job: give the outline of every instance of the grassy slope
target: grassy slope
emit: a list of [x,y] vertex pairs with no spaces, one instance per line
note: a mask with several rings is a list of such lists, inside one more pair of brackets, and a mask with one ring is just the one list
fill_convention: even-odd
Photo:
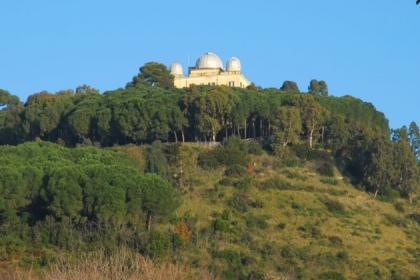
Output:
[[[276,168],[273,157],[266,155],[254,157],[255,167],[252,173],[252,187],[244,193],[252,200],[263,201],[263,208],[250,208],[242,214],[228,205],[227,201],[240,193],[233,186],[216,186],[223,176],[223,170],[205,171],[196,167],[194,158],[189,151],[187,177],[194,178],[194,186],[185,193],[183,205],[179,211],[180,215],[188,211],[197,218],[197,231],[209,231],[215,213],[221,213],[227,209],[230,214],[229,222],[236,232],[230,233],[214,233],[198,240],[198,248],[190,250],[196,264],[214,266],[219,272],[227,268],[229,262],[224,259],[212,258],[212,252],[230,249],[255,259],[255,263],[243,268],[248,271],[255,270],[269,271],[271,275],[293,279],[298,277],[317,279],[319,274],[329,271],[336,271],[350,279],[387,279],[400,276],[405,277],[419,274],[419,254],[420,226],[405,216],[410,213],[419,205],[413,205],[401,212],[396,210],[393,204],[373,199],[369,194],[358,190],[353,186],[338,177],[336,185],[326,182],[325,179],[313,172],[310,166],[298,168]],[[275,176],[281,180],[291,184],[287,189],[260,189],[262,182]],[[267,217],[268,228],[248,227],[245,219],[250,214]],[[329,209],[324,202],[326,200],[337,202],[344,207],[344,211]],[[248,237],[244,240],[243,233],[250,233]]]

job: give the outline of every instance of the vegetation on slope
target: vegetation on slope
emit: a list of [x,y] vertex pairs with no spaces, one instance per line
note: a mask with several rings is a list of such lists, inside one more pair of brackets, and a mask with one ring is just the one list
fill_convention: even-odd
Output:
[[[32,95],[24,104],[8,92],[0,90],[0,145],[0,160],[0,265],[42,268],[41,275],[76,275],[79,267],[84,271],[98,266],[87,258],[86,263],[74,262],[74,257],[98,250],[113,260],[123,248],[155,262],[158,270],[161,262],[191,268],[184,278],[206,270],[216,279],[419,279],[419,178],[420,132],[416,123],[391,131],[384,116],[371,105],[349,96],[329,97],[326,82],[313,80],[307,93],[300,93],[295,83],[288,81],[279,89],[211,87],[172,88],[171,77],[163,65],[152,63],[145,65],[125,88],[100,94],[88,86],[53,94],[45,92]],[[71,266],[52,270],[64,251]]]

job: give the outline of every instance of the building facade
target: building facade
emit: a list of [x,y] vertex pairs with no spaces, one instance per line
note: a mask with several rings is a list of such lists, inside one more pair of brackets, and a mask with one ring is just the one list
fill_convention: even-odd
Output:
[[170,68],[171,73],[174,77],[174,85],[178,88],[184,88],[193,85],[223,85],[233,87],[238,87],[245,88],[252,83],[241,73],[241,64],[239,59],[235,57],[230,58],[227,63],[225,69],[221,60],[216,54],[209,52],[204,54],[197,59],[195,67],[190,67],[188,71],[188,76],[184,76],[183,67],[178,63],[173,63]]

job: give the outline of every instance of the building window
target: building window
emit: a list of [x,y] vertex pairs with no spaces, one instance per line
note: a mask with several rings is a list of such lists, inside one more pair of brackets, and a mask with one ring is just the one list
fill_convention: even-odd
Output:
[[229,81],[229,87],[234,87],[234,81]]

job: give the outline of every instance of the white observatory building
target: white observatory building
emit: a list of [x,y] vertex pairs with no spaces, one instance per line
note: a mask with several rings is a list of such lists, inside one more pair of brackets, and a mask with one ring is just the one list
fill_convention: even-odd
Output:
[[174,87],[181,88],[189,87],[191,85],[224,85],[232,87],[238,87],[245,88],[251,84],[241,72],[241,64],[239,59],[235,57],[229,59],[226,64],[226,69],[225,69],[221,59],[216,54],[208,52],[199,57],[196,62],[195,67],[189,67],[188,76],[184,76],[183,69],[180,63],[173,63],[170,68],[170,72],[174,77]]

